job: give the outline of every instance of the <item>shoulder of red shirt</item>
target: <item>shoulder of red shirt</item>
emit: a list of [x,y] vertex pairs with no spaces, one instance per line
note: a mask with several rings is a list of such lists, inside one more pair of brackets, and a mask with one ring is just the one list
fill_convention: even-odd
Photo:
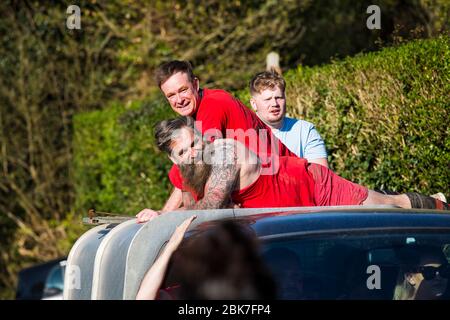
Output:
[[209,89],[205,88],[204,90],[203,88],[203,95],[201,105],[209,105],[213,103],[217,109],[218,108],[228,106],[229,106],[230,102],[232,104],[243,104],[239,100],[235,98],[232,94],[224,90],[220,89]]

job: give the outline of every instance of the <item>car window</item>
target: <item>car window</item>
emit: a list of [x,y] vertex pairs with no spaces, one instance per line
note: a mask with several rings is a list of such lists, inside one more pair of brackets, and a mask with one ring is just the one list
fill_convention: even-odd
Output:
[[417,234],[394,233],[372,234],[352,234],[340,233],[332,236],[320,237],[291,236],[287,238],[281,235],[262,242],[262,255],[272,272],[278,286],[278,298],[284,299],[392,299],[397,282],[399,273],[403,263],[399,258],[399,252],[405,248],[411,249],[425,245],[438,248],[449,262],[450,258],[450,237],[449,233]]
[[64,274],[63,269],[64,267],[59,264],[53,267],[49,273],[45,283],[43,298],[53,296],[62,292],[64,288]]

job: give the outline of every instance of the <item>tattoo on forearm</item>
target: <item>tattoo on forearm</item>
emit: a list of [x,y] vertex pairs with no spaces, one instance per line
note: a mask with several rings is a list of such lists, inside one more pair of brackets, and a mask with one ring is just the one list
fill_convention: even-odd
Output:
[[183,191],[182,196],[183,207],[188,208],[195,205],[195,201],[191,193]]
[[239,170],[240,168],[237,162],[237,158],[236,149],[234,143],[224,142],[217,145],[215,149],[214,159],[210,176],[206,184],[205,189],[204,197],[193,205],[188,207],[190,209],[218,209],[227,207],[231,198],[231,194],[234,189],[239,178]]

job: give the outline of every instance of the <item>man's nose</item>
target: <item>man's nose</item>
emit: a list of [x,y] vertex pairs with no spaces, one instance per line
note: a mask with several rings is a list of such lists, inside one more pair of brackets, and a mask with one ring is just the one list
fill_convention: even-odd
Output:
[[176,96],[176,104],[183,104],[184,100],[184,97],[179,93],[177,93]]
[[192,147],[191,153],[193,157],[197,158],[202,156],[203,149],[201,144],[199,145],[195,145],[197,146]]
[[198,153],[198,150],[194,147],[193,146],[190,150],[191,157],[193,158],[197,157]]

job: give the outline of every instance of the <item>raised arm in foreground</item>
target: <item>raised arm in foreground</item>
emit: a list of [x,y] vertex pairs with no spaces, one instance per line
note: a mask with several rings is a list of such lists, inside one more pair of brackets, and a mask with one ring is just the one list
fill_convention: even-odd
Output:
[[185,233],[191,223],[196,217],[195,214],[184,221],[181,225],[177,227],[175,231],[172,235],[163,252],[158,258],[146,274],[137,293],[136,300],[154,300],[161,285],[164,278],[169,261],[174,251],[176,250],[183,239]]

